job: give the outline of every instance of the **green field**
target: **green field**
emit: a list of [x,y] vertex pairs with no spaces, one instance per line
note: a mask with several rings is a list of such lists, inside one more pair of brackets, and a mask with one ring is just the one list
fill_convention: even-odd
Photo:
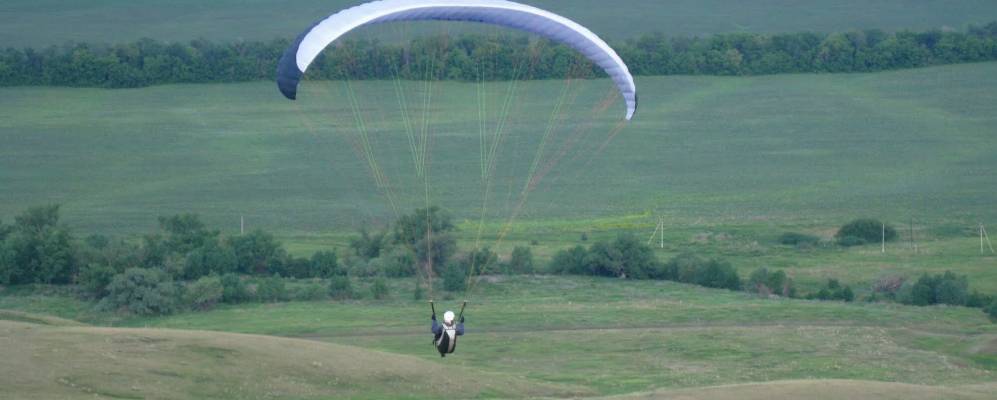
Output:
[[[748,2],[733,0],[691,0],[669,1],[666,6],[647,0],[535,0],[528,3],[566,15],[609,39],[625,39],[651,32],[661,32],[671,35],[703,35],[732,32],[760,32],[767,33],[809,31],[826,32],[873,28],[888,30],[962,29],[971,24],[985,24],[997,18],[997,4],[987,0],[966,0],[955,2],[913,2],[905,0],[883,0],[872,2],[858,0],[806,1],[763,0]],[[45,0],[7,0],[0,7],[0,47],[44,46],[83,41],[113,43],[132,41],[145,37],[163,40],[185,40],[204,38],[215,41],[291,39],[311,23],[335,11],[362,1],[332,0],[306,0],[291,2],[272,0],[216,0],[212,1],[178,0],[167,2],[144,0],[107,0],[76,2]]]
[[[566,86],[562,81],[521,82],[499,150],[485,218],[493,232],[513,216],[523,229],[539,231],[576,221],[631,216],[667,216],[670,225],[751,223],[831,228],[854,216],[873,215],[901,224],[913,217],[921,228],[972,227],[997,217],[992,188],[997,184],[995,126],[997,63],[983,63],[874,74],[745,77],[663,77],[639,79],[642,104],[636,119],[599,152],[623,109],[617,102],[595,117],[587,116],[611,86],[605,81],[577,81],[570,90],[576,99],[567,106],[540,157],[540,164],[557,161],[534,190],[521,194],[555,102],[549,97]],[[169,86],[130,90],[12,88],[0,89],[0,169],[0,218],[7,220],[30,204],[63,203],[66,222],[83,231],[133,234],[154,229],[156,215],[197,211],[210,223],[232,232],[243,214],[250,226],[288,234],[344,231],[395,217],[383,187],[391,188],[399,213],[426,204],[421,177],[417,177],[391,82],[354,82],[373,151],[387,183],[379,189],[359,151],[359,136],[341,83],[305,83],[301,102],[286,102],[269,83]],[[436,85],[429,121],[430,199],[474,227],[482,207],[476,85],[446,82]],[[487,85],[488,104],[498,104],[507,92],[505,82]],[[422,101],[421,83],[406,83],[409,103]],[[418,105],[409,111],[418,122],[422,109]],[[493,114],[486,122],[490,130],[498,121]]]
[[[992,392],[997,360],[997,328],[978,310],[959,307],[912,307],[895,305],[762,299],[752,295],[663,282],[636,282],[600,278],[525,277],[490,279],[479,284],[467,313],[468,330],[455,355],[440,360],[428,343],[428,308],[425,303],[410,300],[412,280],[391,280],[392,298],[381,301],[313,302],[223,307],[214,311],[163,317],[118,320],[119,328],[88,328],[23,314],[0,314],[0,331],[15,356],[0,358],[0,383],[33,397],[121,393],[142,397],[179,397],[260,398],[272,395],[317,398],[347,394],[364,398],[435,397],[438,384],[452,385],[463,397],[590,396],[654,392],[656,397],[685,396],[713,398],[733,389],[715,386],[754,383],[741,389],[789,398],[815,384],[826,398],[845,398],[859,391],[867,398],[908,398],[897,393],[914,393],[925,398],[986,398]],[[17,299],[0,293],[0,308],[18,308]],[[45,373],[17,365],[47,366],[59,359],[58,366]],[[202,330],[286,337],[303,340],[210,333]],[[212,378],[212,386],[197,383]],[[63,307],[65,317],[76,313]],[[32,383],[9,386],[10,381]]]

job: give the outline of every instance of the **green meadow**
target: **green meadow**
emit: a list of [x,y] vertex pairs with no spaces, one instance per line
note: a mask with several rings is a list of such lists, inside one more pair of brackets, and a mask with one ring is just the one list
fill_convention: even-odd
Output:
[[[996,215],[992,188],[997,184],[993,110],[997,64],[985,63],[873,74],[736,77],[664,77],[639,79],[642,103],[636,118],[607,144],[608,135],[624,111],[617,101],[601,112],[591,112],[611,87],[606,81],[576,81],[570,89],[574,101],[562,108],[545,148],[539,147],[556,103],[546,93],[557,93],[570,84],[560,81],[520,82],[499,145],[485,215],[490,222],[516,221],[541,226],[545,220],[590,219],[648,213],[667,216],[670,224],[745,222],[817,225],[862,215],[878,216],[900,225],[911,218],[926,228],[971,227]],[[386,191],[393,193],[399,213],[425,204],[423,180],[417,176],[392,82],[354,82],[372,151],[386,182],[378,186],[360,147],[358,131],[342,83],[306,82],[300,102],[285,101],[270,83],[168,86],[129,90],[14,88],[0,89],[0,183],[4,187],[0,216],[8,219],[29,204],[62,203],[67,222],[78,229],[112,234],[145,232],[154,226],[157,214],[198,212],[209,222],[231,232],[243,214],[249,226],[290,233],[336,231],[394,217]],[[438,82],[430,108],[421,107],[422,83],[405,83],[411,121],[417,136],[423,109],[428,109],[428,173],[430,201],[471,222],[480,219],[483,198],[476,84]],[[521,200],[535,157],[549,170]],[[505,82],[486,86],[487,104],[498,104],[509,91]],[[500,120],[493,111],[485,120],[490,136]]]
[[[923,307],[760,298],[754,295],[662,282],[639,282],[600,278],[525,276],[489,279],[480,283],[466,312],[468,332],[453,355],[441,360],[429,343],[427,303],[410,299],[413,280],[390,280],[391,296],[385,300],[302,302],[221,307],[213,311],[154,318],[129,318],[112,322],[121,328],[91,328],[49,317],[9,313],[0,316],[0,334],[16,345],[15,355],[31,358],[39,366],[61,357],[48,380],[40,379],[5,356],[0,365],[6,376],[37,381],[33,387],[14,386],[14,393],[79,397],[102,393],[128,393],[140,397],[173,397],[262,398],[268,396],[319,398],[347,395],[365,398],[430,398],[442,387],[459,392],[459,397],[579,397],[650,393],[652,397],[713,398],[719,386],[749,384],[778,398],[796,398],[781,385],[822,385],[825,398],[849,398],[855,391],[880,398],[986,398],[993,390],[997,330],[979,310],[957,307]],[[14,297],[0,295],[0,308],[16,308]],[[459,299],[439,301],[439,308],[456,306]],[[65,317],[81,316],[62,307]],[[366,290],[366,282],[358,282],[357,290]],[[213,386],[197,383],[212,378]]]
[[[602,1],[598,0],[536,0],[529,3],[573,19],[608,39],[624,40],[646,33],[660,32],[670,35],[700,36],[717,33],[740,32],[776,33],[806,31],[831,32],[872,28],[888,30],[962,29],[971,24],[981,25],[992,21],[997,13],[997,5],[988,0],[965,0],[957,2],[913,2],[901,0],[883,0],[870,3],[858,0],[800,1],[763,0],[748,2],[732,0],[691,0],[669,1],[666,5],[643,0]],[[146,0],[105,0],[68,3],[50,0],[7,0],[0,7],[0,44],[13,47],[62,45],[68,42],[120,43],[149,38],[170,41],[183,41],[202,38],[217,41],[291,39],[311,23],[340,9],[361,2],[345,0],[304,0],[292,2],[273,0],[217,0],[208,2],[189,0],[162,2]]]

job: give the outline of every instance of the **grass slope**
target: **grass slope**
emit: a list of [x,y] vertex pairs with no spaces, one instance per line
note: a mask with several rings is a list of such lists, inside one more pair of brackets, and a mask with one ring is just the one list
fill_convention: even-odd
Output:
[[628,399],[695,400],[699,399],[724,400],[728,399],[749,400],[790,399],[806,398],[816,400],[844,400],[859,399],[896,400],[949,399],[953,400],[990,399],[997,388],[994,384],[990,384],[944,387],[850,380],[800,380],[724,386],[626,395],[611,398],[621,400]]
[[[541,184],[521,195],[554,105],[548,94],[565,88],[559,81],[521,83],[498,154],[492,187],[484,197],[481,183],[478,118],[474,85],[447,82],[437,85],[430,113],[430,201],[447,207],[475,231],[483,199],[487,199],[486,234],[496,234],[513,215],[540,231],[545,223],[649,213],[666,214],[673,225],[753,222],[818,226],[861,215],[874,215],[901,222],[915,216],[921,226],[951,222],[966,227],[997,218],[991,188],[997,187],[994,102],[997,84],[997,62],[872,74],[767,76],[742,78],[668,77],[640,79],[642,108],[637,118],[599,152],[620,112],[618,104],[590,119],[591,106],[612,89],[607,81],[576,82],[569,92],[577,99],[563,108],[563,118],[540,153]],[[249,225],[289,233],[335,231],[394,218],[385,193],[389,188],[400,212],[426,204],[422,180],[417,177],[391,82],[354,82],[368,130],[370,147],[386,178],[383,186],[374,185],[341,83],[306,83],[299,103],[286,102],[269,83],[175,86],[128,90],[9,88],[0,90],[0,149],[0,218],[7,220],[30,204],[62,202],[67,222],[79,228],[110,233],[146,232],[154,227],[156,215],[191,211],[201,213],[209,223],[232,231],[243,214]],[[413,120],[421,119],[421,83],[406,85]],[[486,85],[487,104],[499,104],[505,98],[506,84]],[[493,106],[485,125],[497,123]]]
[[[889,0],[872,3],[858,0],[787,2],[779,0],[761,0],[748,3],[734,0],[683,0],[658,3],[641,0],[619,0],[610,2],[598,0],[534,0],[529,3],[567,16],[610,38],[630,38],[642,33],[659,31],[675,35],[702,35],[725,32],[839,31],[858,28],[905,29],[961,28],[968,24],[990,22],[997,13],[997,6],[987,0],[969,0],[952,3],[923,2],[916,4],[902,0]],[[251,1],[221,0],[210,1],[182,0],[165,3],[147,0],[107,0],[80,2],[44,0],[7,0],[0,8],[0,43],[7,47],[59,45],[69,41],[123,42],[148,37],[164,40],[184,40],[203,38],[219,41],[283,38],[291,39],[312,22],[339,9],[362,2],[358,0],[303,0],[290,3],[276,0],[255,0]]]
[[4,357],[0,358],[0,381],[5,396],[21,399],[82,398],[221,398],[242,399],[269,398],[437,398],[456,392],[468,397],[521,397],[582,395],[590,392],[562,385],[549,384],[492,373],[482,373],[463,369],[457,370],[411,357],[319,342],[261,336],[153,329],[128,329],[55,326],[6,321],[0,315],[0,337],[4,344]]
[[[456,355],[445,359],[447,365],[585,387],[604,395],[768,381],[824,379],[867,380],[936,386],[952,386],[992,382],[997,364],[997,329],[980,310],[957,307],[911,307],[894,305],[761,299],[750,295],[663,282],[643,282],[565,277],[517,277],[480,283],[467,310],[468,334],[461,341]],[[432,363],[440,360],[428,343],[428,308],[425,303],[408,300],[414,282],[406,280],[390,281],[393,298],[387,301],[322,302],[224,307],[210,312],[128,320],[124,325],[290,336],[410,355]],[[457,302],[440,300],[438,311]]]

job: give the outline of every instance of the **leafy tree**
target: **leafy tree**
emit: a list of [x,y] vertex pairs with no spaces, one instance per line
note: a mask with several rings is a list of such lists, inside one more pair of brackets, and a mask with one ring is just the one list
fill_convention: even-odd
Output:
[[95,298],[101,298],[107,295],[107,287],[118,273],[115,269],[107,265],[91,263],[86,265],[81,269],[77,278],[77,282],[87,294]]
[[459,262],[461,266],[469,275],[474,274],[487,274],[502,273],[501,267],[498,260],[498,255],[488,247],[484,247],[479,249],[475,249],[464,255]]
[[159,222],[161,229],[166,233],[165,240],[165,244],[168,251],[180,254],[187,254],[194,250],[203,246],[208,242],[216,239],[219,235],[219,231],[212,231],[208,230],[200,219],[198,215],[194,214],[179,214],[168,217],[160,217]]
[[224,274],[237,271],[237,261],[235,252],[231,247],[216,239],[212,238],[205,241],[201,246],[196,248],[189,253],[185,259],[185,263],[182,278],[186,280],[195,280],[208,275],[215,274]]
[[238,272],[247,274],[268,275],[279,272],[282,268],[286,253],[281,244],[270,234],[260,230],[256,230],[248,234],[230,238],[229,243],[236,253]]
[[947,270],[944,274],[929,275],[924,273],[913,285],[901,289],[897,296],[898,300],[902,303],[923,306],[937,304],[966,305],[970,298],[966,276],[959,276]]
[[336,253],[332,251],[320,251],[315,253],[314,253],[311,259],[311,266],[315,277],[326,278],[345,274],[345,271],[339,265]]
[[549,271],[554,274],[565,274],[586,275],[590,274],[585,261],[588,253],[584,247],[579,245],[567,250],[563,250],[556,252],[548,267]]
[[354,254],[367,260],[379,257],[382,249],[385,245],[386,232],[382,232],[371,234],[365,229],[360,230],[360,236],[350,239],[350,247],[354,250]]
[[419,263],[423,265],[431,265],[433,270],[439,274],[457,251],[457,245],[456,238],[451,234],[447,233],[445,234],[434,234],[431,238],[427,239],[419,240],[414,248],[414,252]]
[[455,227],[452,221],[452,217],[435,206],[424,209],[417,209],[413,214],[401,216],[396,223],[394,229],[394,235],[395,241],[409,246],[414,247],[429,236],[441,235],[453,231]]
[[465,290],[467,286],[468,273],[459,262],[449,262],[442,275],[444,288],[446,291],[457,292]]
[[162,315],[169,314],[175,311],[177,307],[177,291],[173,282],[167,274],[161,271],[153,269],[131,268],[115,276],[107,287],[107,296],[102,299],[99,305],[102,309],[128,313],[138,315]]
[[72,236],[67,228],[59,225],[59,205],[32,207],[15,217],[15,224],[5,235],[0,256],[0,283],[7,284],[41,283],[56,284],[71,283],[77,273],[78,263]]
[[509,264],[509,272],[516,274],[531,274],[535,272],[532,250],[528,247],[522,246],[515,246],[511,254]]

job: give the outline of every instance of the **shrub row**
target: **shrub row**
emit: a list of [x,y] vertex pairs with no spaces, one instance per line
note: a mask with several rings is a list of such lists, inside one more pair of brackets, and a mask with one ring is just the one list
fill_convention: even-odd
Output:
[[[634,73],[640,75],[745,75],[824,72],[828,73],[876,71],[944,64],[997,60],[997,21],[981,27],[970,27],[967,32],[931,31],[890,33],[877,30],[824,34],[807,32],[782,34],[732,33],[704,37],[669,37],[653,34],[613,45]],[[82,43],[38,49],[7,49],[0,51],[0,86],[48,85],[123,88],[162,84],[272,80],[279,57],[290,43],[285,39],[261,42],[212,43],[206,39],[174,44],[144,39],[134,42],[110,46]],[[352,40],[339,43],[336,51],[325,52],[308,71],[310,79],[445,79],[465,81],[523,79],[558,79],[566,77],[592,77],[602,73],[571,49],[542,40],[529,40],[526,36],[465,34],[454,37],[442,36],[417,38],[408,43],[384,43],[368,40]]]

